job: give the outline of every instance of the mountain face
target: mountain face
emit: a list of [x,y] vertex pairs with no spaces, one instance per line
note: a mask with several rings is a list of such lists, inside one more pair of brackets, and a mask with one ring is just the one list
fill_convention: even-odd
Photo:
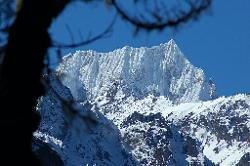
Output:
[[[49,86],[47,95],[40,98],[36,110],[40,112],[42,120],[39,128],[34,134],[33,149],[45,163],[54,163],[51,165],[67,165],[71,166],[90,165],[110,165],[119,166],[156,165],[183,166],[194,165],[213,166],[217,165],[226,166],[242,166],[249,165],[250,159],[250,95],[240,94],[229,97],[217,97],[215,85],[212,81],[206,78],[202,70],[192,65],[184,56],[174,41],[170,39],[168,43],[148,48],[133,48],[127,46],[108,53],[98,53],[94,51],[78,51],[65,57],[55,73],[45,76]],[[44,158],[49,153],[51,157]]]
[[164,96],[175,103],[189,102],[201,100],[208,100],[212,98],[216,95],[214,86],[210,80],[206,79],[202,70],[192,65],[183,55],[174,41],[170,40],[167,44],[163,44],[150,48],[134,48],[126,46],[109,53],[98,53],[94,51],[79,51],[72,55],[65,57],[62,64],[58,68],[58,74],[60,75],[60,79],[65,86],[69,87],[74,98],[82,100],[81,99],[82,92],[78,90],[83,84],[91,97],[90,98],[94,100],[104,96],[110,94],[110,90],[114,87],[120,86],[123,93],[127,96],[133,96],[138,99],[141,99],[151,94],[155,96]]

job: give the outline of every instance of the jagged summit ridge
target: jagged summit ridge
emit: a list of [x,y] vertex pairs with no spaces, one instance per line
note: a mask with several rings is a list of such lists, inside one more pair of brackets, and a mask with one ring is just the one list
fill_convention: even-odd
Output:
[[168,43],[162,44],[148,48],[145,47],[135,48],[127,46],[107,53],[100,53],[93,51],[78,51],[71,55],[64,58],[63,61],[58,68],[59,77],[63,84],[71,89],[72,95],[79,100],[80,91],[75,91],[73,90],[83,86],[88,90],[90,98],[93,98],[106,95],[119,86],[119,87],[126,96],[133,96],[137,98],[141,98],[151,94],[158,96],[164,96],[169,98],[174,103],[186,102],[202,100],[208,100],[215,96],[215,92],[213,88],[213,84],[207,80],[202,70],[192,65],[186,58],[180,50],[172,38]]

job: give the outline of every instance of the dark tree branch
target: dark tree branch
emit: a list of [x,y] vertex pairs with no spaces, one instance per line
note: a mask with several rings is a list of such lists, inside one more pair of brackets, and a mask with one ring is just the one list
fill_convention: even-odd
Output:
[[[71,100],[66,99],[59,94],[54,88],[55,87],[51,86],[52,84],[49,77],[51,77],[51,75],[46,75],[43,77],[44,83],[44,85],[47,90],[51,90],[60,101],[63,107],[63,109],[64,113],[68,115],[67,117],[71,117],[69,118],[69,122],[72,122],[72,118],[78,117],[79,118],[85,123],[91,123],[94,125],[95,125],[99,122],[96,119],[96,118],[92,112],[88,110],[85,111],[89,111],[88,112],[84,114],[81,114],[81,110],[80,109],[75,107],[76,104],[80,103],[89,104],[88,101],[82,100],[84,101],[78,100],[71,99]],[[60,80],[59,80],[58,76],[55,76],[56,81],[62,85]],[[52,75],[57,73],[51,73]]]
[[[151,10],[147,9],[147,14],[149,14],[152,18],[156,19],[151,21],[141,18],[143,17],[138,18],[137,16],[133,16],[129,14],[129,12],[124,10],[117,2],[117,0],[110,0],[112,5],[116,10],[122,19],[126,20],[127,21],[133,25],[138,29],[142,29],[150,31],[153,30],[162,30],[163,28],[170,27],[176,27],[181,24],[184,23],[188,22],[190,20],[195,19],[199,16],[200,16],[202,12],[206,11],[210,6],[211,4],[211,0],[202,0],[192,1],[190,0],[186,1],[190,8],[188,11],[181,9],[178,10],[176,9],[169,11],[167,9],[163,12],[165,13],[169,13],[166,18],[157,13],[160,13],[160,11]],[[170,14],[172,14],[175,16],[170,17]],[[158,5],[155,6],[159,9]]]
[[105,30],[95,36],[90,36],[85,40],[83,40],[77,43],[72,43],[68,44],[66,43],[62,43],[58,41],[53,41],[51,45],[51,47],[53,47],[61,49],[73,48],[78,47],[89,44],[103,38],[109,37],[112,31],[113,27],[114,24],[116,20],[116,16],[115,15],[113,19],[110,23]]

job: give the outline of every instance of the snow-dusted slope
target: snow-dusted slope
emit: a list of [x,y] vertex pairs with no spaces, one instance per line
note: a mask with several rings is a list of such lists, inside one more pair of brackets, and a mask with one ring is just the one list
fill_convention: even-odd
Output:
[[[36,109],[41,113],[42,121],[40,125],[39,130],[34,133],[34,136],[39,140],[48,144],[50,148],[56,152],[63,161],[65,165],[71,166],[102,165],[114,166],[119,165],[123,166],[136,165],[136,163],[131,154],[126,151],[121,142],[118,129],[114,126],[112,122],[106,119],[102,114],[97,111],[92,111],[92,105],[86,101],[80,104],[72,101],[74,100],[68,88],[61,84],[56,75],[52,75],[47,79],[51,82],[48,95],[41,98]],[[40,147],[35,142],[34,151],[39,151]],[[53,161],[46,161],[46,163],[53,163]],[[84,92],[81,96],[85,96]],[[47,154],[39,154],[43,156]]]
[[[176,105],[171,105],[167,99],[163,97],[159,97],[149,96],[141,100],[134,101],[133,99],[129,99],[118,104],[119,111],[110,113],[106,113],[106,116],[117,125],[121,132],[122,137],[136,158],[147,165],[152,165],[159,160],[167,166],[171,160],[171,165],[213,165],[217,164],[223,166],[227,166],[236,165],[244,155],[249,156],[250,150],[250,95],[237,95],[228,98],[222,97],[211,101],[192,103],[187,103]],[[102,110],[109,110],[111,107],[105,106]],[[156,154],[161,155],[161,159],[156,158]]]
[[[149,48],[137,48],[125,47],[109,53],[99,53],[92,51],[77,52],[64,58],[56,73],[46,78],[50,83],[48,94],[39,100],[37,110],[41,113],[42,121],[39,128],[34,134],[35,138],[34,149],[40,156],[43,151],[50,151],[56,159],[60,158],[65,165],[121,165],[157,165],[181,166],[194,165],[212,166],[216,165],[227,166],[244,166],[249,164],[250,160],[250,96],[242,94],[230,97],[220,97],[215,100],[215,85],[205,77],[202,70],[193,66],[183,55],[173,40],[165,44]],[[38,139],[49,146],[36,143]],[[45,146],[52,150],[44,150]]]

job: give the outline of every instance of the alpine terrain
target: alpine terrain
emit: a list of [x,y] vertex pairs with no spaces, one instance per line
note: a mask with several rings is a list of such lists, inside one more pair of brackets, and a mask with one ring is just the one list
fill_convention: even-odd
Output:
[[33,150],[45,165],[90,166],[175,166],[250,166],[250,94],[239,94],[228,97],[217,97],[215,84],[205,76],[203,70],[192,65],[182,53],[174,41],[170,39],[168,43],[148,48],[144,47],[134,48],[128,46],[106,53],[100,53],[93,51],[79,51],[64,57],[56,72],[45,76],[48,91],[47,95],[40,98],[37,105],[37,110],[41,115],[41,121],[39,129],[34,133]]

